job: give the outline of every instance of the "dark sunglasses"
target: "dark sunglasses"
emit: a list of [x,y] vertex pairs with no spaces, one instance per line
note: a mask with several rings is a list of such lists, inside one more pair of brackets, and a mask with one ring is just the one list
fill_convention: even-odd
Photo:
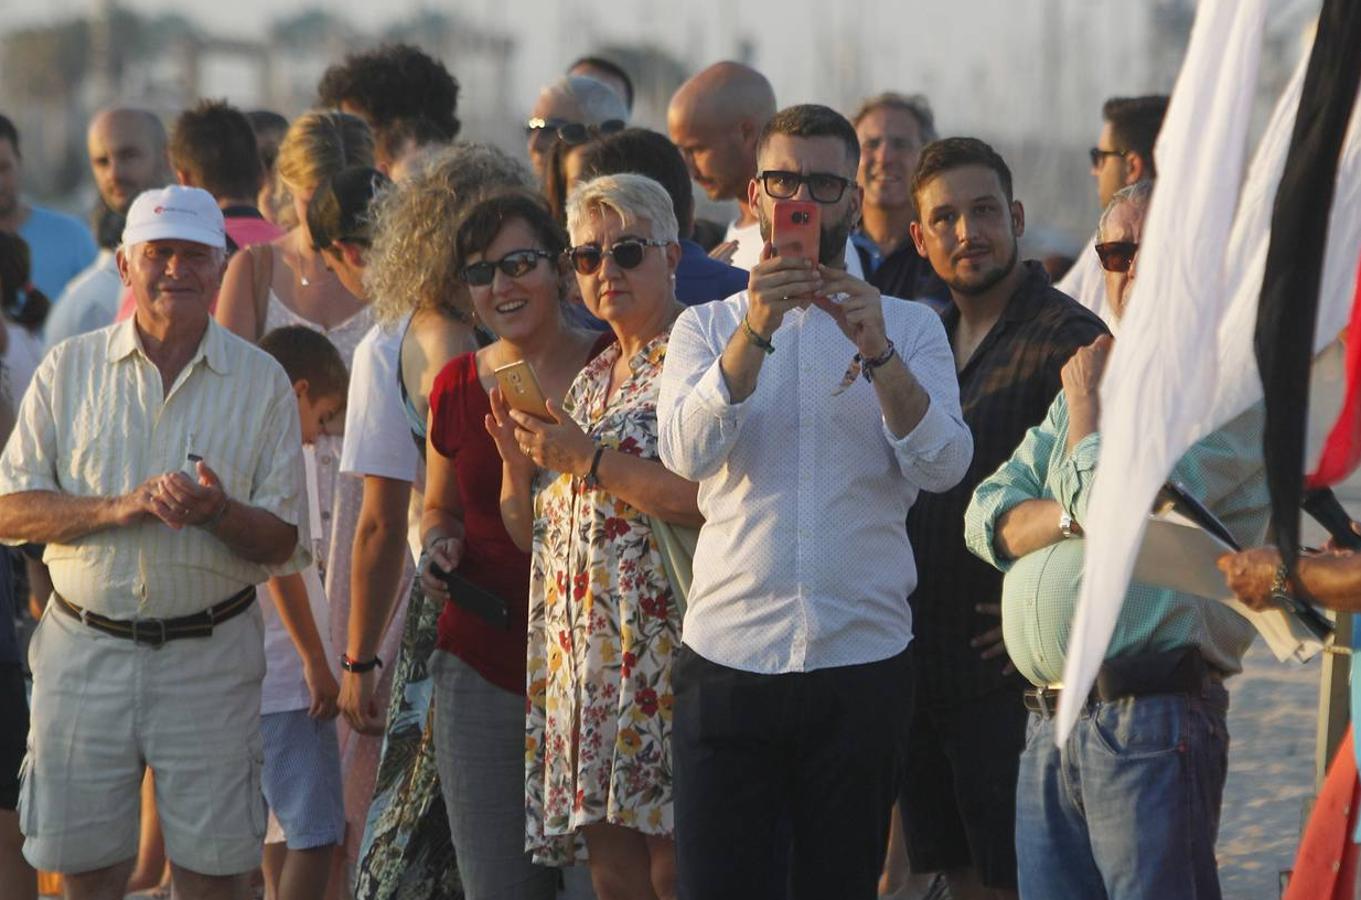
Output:
[[636,238],[625,238],[616,242],[607,249],[601,247],[597,244],[585,244],[569,248],[568,256],[575,271],[583,275],[594,274],[602,265],[604,257],[610,256],[621,269],[632,270],[642,263],[647,247],[664,247],[669,242]]
[[526,134],[531,137],[542,131],[551,131],[562,143],[572,146],[583,144],[594,138],[618,133],[626,128],[626,123],[621,120],[611,119],[596,125],[558,120],[548,120],[533,118],[526,124]]
[[553,259],[555,255],[547,251],[536,249],[513,250],[497,261],[484,260],[466,266],[460,273],[461,279],[471,287],[482,287],[490,285],[494,279],[495,271],[499,268],[507,277],[518,278],[532,271],[537,265],[539,259]]
[[1126,152],[1119,150],[1105,150],[1098,147],[1091,147],[1089,150],[1089,155],[1092,167],[1096,168],[1100,166],[1105,157],[1124,157]]
[[1095,249],[1103,268],[1108,271],[1121,273],[1128,272],[1138,251],[1139,244],[1135,242],[1122,241],[1095,243]]
[[849,179],[829,173],[812,172],[806,175],[797,172],[778,170],[764,170],[757,176],[767,194],[774,199],[789,199],[795,196],[802,185],[807,184],[811,198],[816,202],[826,204],[836,203],[841,199],[846,189],[851,183]]

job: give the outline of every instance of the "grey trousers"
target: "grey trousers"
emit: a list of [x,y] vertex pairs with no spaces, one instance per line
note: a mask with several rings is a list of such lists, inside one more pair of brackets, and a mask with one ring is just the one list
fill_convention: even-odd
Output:
[[558,870],[533,864],[524,848],[526,833],[524,763],[525,700],[486,681],[478,672],[454,655],[438,650],[432,654],[430,668],[434,682],[436,760],[458,865],[467,900],[553,900],[557,892]]

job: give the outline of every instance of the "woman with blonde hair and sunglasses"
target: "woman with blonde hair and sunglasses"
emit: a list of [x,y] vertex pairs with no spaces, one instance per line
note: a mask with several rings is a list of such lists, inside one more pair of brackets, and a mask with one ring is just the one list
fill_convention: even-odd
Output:
[[669,195],[655,182],[638,174],[599,177],[578,187],[568,199],[568,226],[574,245],[568,253],[586,307],[609,324],[616,341],[577,374],[561,405],[548,401],[551,423],[509,408],[499,390],[492,393],[490,429],[503,459],[502,514],[508,533],[531,556],[527,661],[526,784],[528,843],[543,858],[551,845],[563,853],[583,836],[599,900],[675,897],[675,879],[670,752],[671,659],[680,642],[680,600],[657,534],[669,524],[699,526],[696,485],[665,470],[658,460],[656,409],[659,379],[671,325],[682,307],[674,295],[674,272],[680,256],[676,220]]

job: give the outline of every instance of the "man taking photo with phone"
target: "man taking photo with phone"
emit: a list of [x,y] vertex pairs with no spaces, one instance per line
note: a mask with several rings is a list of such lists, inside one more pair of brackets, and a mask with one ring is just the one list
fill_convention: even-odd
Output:
[[[788,882],[795,897],[873,898],[876,894],[910,696],[911,616],[906,599],[916,581],[905,526],[907,512],[920,489],[945,490],[960,480],[971,458],[972,440],[961,418],[952,357],[939,319],[922,304],[884,303],[876,288],[844,272],[845,241],[859,218],[858,140],[848,120],[826,107],[805,104],[781,111],[765,126],[757,146],[757,173],[747,189],[766,243],[744,293],[684,311],[673,328],[658,404],[660,455],[670,469],[700,483],[701,528],[681,647],[672,671],[676,697],[673,749],[679,888],[681,898],[747,898]],[[776,255],[771,239],[777,200],[812,201],[821,210],[818,260]]]

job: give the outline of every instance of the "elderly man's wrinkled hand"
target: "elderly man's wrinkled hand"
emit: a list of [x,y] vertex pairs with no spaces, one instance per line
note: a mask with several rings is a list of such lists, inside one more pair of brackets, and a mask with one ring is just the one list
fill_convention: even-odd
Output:
[[1260,547],[1236,553],[1225,554],[1218,559],[1217,566],[1224,574],[1227,587],[1244,604],[1257,611],[1267,610],[1275,607],[1271,594],[1277,570],[1281,564],[1279,552],[1273,547]]
[[152,499],[153,513],[170,527],[177,529],[187,526],[203,525],[222,514],[227,498],[215,473],[201,461],[198,462],[199,484],[193,481],[182,472],[172,472],[161,475]]

